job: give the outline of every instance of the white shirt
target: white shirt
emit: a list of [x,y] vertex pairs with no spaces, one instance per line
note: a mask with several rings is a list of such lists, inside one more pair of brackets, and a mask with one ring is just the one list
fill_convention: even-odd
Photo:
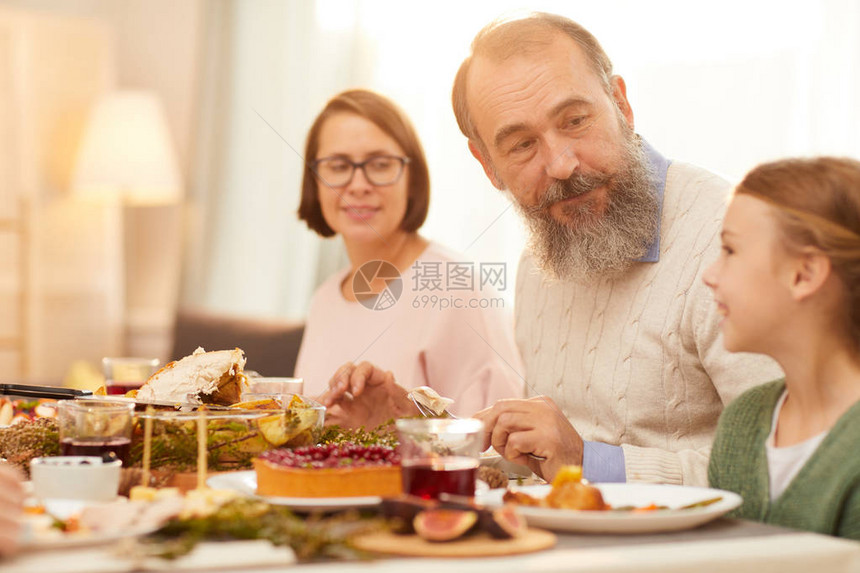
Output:
[[765,443],[768,463],[770,498],[772,502],[780,496],[829,432],[825,431],[800,443],[785,447],[776,447],[774,443],[779,414],[787,395],[787,391],[784,391],[777,403],[773,413],[771,431]]

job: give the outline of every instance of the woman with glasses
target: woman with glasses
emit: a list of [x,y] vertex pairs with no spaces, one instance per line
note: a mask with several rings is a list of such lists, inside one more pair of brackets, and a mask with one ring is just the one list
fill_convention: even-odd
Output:
[[314,122],[307,136],[299,218],[322,237],[342,236],[350,265],[325,281],[313,295],[295,373],[304,379],[306,394],[321,395],[345,373],[359,368],[384,372],[386,385],[368,390],[363,396],[345,393],[337,404],[329,403],[326,422],[370,427],[393,417],[418,414],[415,406],[407,396],[407,390],[424,385],[453,400],[450,411],[466,416],[503,398],[523,396],[520,362],[509,322],[496,291],[479,287],[479,265],[417,233],[426,218],[429,201],[429,173],[422,146],[410,121],[393,102],[368,90],[349,90],[331,98]]

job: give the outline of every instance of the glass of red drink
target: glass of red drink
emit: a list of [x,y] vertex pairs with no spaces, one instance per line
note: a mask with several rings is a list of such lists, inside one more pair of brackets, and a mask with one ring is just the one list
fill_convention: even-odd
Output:
[[90,399],[64,400],[58,402],[57,411],[61,456],[100,456],[112,451],[126,466],[128,459],[131,442],[134,405],[132,401]]
[[160,363],[159,359],[155,358],[129,357],[104,357],[102,363],[107,393],[111,395],[123,395],[130,391],[138,388],[150,378],[156,371]]
[[403,492],[427,499],[438,498],[441,492],[461,496],[474,496],[482,441],[483,423],[476,419],[463,419],[407,418],[396,421],[399,438],[398,450],[401,458]]

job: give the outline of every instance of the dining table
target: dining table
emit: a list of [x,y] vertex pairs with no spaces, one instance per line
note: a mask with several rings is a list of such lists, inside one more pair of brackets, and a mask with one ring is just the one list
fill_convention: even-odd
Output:
[[693,529],[669,532],[638,534],[584,534],[557,532],[554,547],[535,552],[487,557],[399,557],[379,555],[367,560],[298,563],[289,548],[271,546],[267,541],[210,542],[199,545],[192,554],[174,561],[150,558],[144,561],[135,561],[124,555],[122,543],[83,547],[23,552],[0,563],[2,573],[107,573],[139,571],[192,571],[205,572],[282,571],[298,570],[309,573],[394,572],[426,573],[443,571],[473,573],[523,572],[688,573],[769,573],[860,573],[860,542],[738,519],[720,518]]
[[[860,542],[729,517],[720,512],[712,519],[699,525],[670,530],[584,532],[548,526],[552,533],[538,535],[551,541],[538,549],[526,552],[503,550],[515,545],[515,540],[496,543],[503,549],[488,556],[474,556],[464,551],[455,557],[442,557],[447,548],[445,541],[433,545],[421,555],[372,554],[364,559],[300,562],[290,547],[275,546],[266,540],[200,542],[190,554],[171,560],[143,556],[136,551],[134,536],[98,539],[90,543],[58,543],[26,546],[13,557],[0,558],[0,573],[119,573],[161,571],[200,572],[295,571],[311,573],[399,573],[406,570],[412,573],[494,573],[511,571],[518,573],[583,572],[614,573],[712,573],[860,573]],[[206,484],[215,489],[230,489],[246,497],[254,497],[255,489],[239,478],[254,471],[211,475]],[[405,537],[390,544],[395,553],[407,545]],[[694,493],[692,500],[707,499],[702,493]],[[611,490],[611,484],[602,490],[607,495]],[[538,482],[534,487],[548,487]],[[524,490],[531,486],[520,484]]]

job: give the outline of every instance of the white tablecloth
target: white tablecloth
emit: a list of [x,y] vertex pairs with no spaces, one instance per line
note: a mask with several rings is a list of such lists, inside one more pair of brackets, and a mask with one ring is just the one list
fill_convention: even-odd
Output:
[[[347,573],[352,572],[397,573],[408,571],[412,573],[497,573],[504,571],[547,573],[555,572],[656,573],[855,573],[860,572],[860,543],[806,532],[798,532],[735,520],[719,520],[714,523],[691,531],[668,534],[640,535],[582,535],[560,534],[556,548],[531,554],[489,558],[444,559],[422,558],[385,558],[364,562],[340,562],[296,564],[289,549],[271,547],[265,542],[232,542],[228,544],[204,544],[196,555],[183,561],[147,561],[142,570],[207,571],[254,571],[300,570],[309,573]],[[118,557],[106,548],[93,547],[74,550],[57,550],[23,554],[0,565],[1,573],[30,573],[48,571],[55,573],[100,573],[129,572],[141,566]]]

